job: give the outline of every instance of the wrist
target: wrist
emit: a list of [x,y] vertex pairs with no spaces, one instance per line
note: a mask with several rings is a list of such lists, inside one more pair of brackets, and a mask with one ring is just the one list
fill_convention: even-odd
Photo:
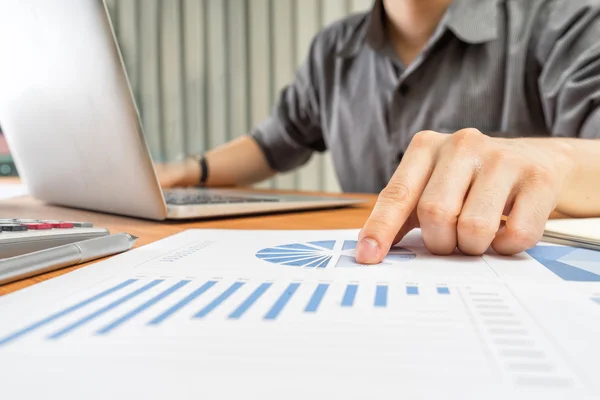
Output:
[[200,163],[193,157],[186,157],[181,163],[181,173],[180,182],[181,186],[198,186],[199,184],[201,173]]
[[578,168],[580,168],[580,164],[577,157],[577,152],[573,142],[568,139],[562,139],[558,138],[554,140],[548,140],[546,143],[548,147],[549,153],[553,161],[560,181],[558,189],[556,207],[555,211],[569,216],[572,206],[573,195],[577,191],[573,189],[577,186],[577,178],[579,175]]

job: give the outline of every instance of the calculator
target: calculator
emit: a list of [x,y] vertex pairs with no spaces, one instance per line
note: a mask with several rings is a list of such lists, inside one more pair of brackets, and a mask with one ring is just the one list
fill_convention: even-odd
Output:
[[96,227],[90,222],[29,219],[12,218],[10,219],[0,219],[0,259],[11,257],[79,241],[107,235],[110,233],[108,229]]

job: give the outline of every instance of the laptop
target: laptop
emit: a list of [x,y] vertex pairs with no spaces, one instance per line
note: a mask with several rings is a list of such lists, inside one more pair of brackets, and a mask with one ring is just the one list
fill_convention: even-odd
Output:
[[20,0],[0,2],[0,121],[19,174],[32,196],[52,204],[156,220],[213,217],[347,206],[361,201],[353,199],[312,196],[277,195],[232,189],[183,188],[167,191],[161,190],[143,133],[141,123],[105,3],[101,0]]

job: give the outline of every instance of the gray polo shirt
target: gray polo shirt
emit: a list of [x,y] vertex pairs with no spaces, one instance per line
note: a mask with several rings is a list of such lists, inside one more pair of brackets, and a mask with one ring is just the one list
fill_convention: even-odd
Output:
[[386,39],[385,16],[382,1],[377,0],[371,12],[348,17],[327,27],[314,38],[306,61],[298,70],[294,81],[283,90],[271,116],[251,133],[263,150],[271,167],[280,172],[288,171],[304,164],[313,152],[329,150],[342,190],[354,192],[379,192],[391,177],[415,133],[425,129],[449,133],[468,127],[474,127],[491,136],[514,137],[569,137],[600,138],[600,0],[455,0],[445,14],[435,33],[423,51],[410,66],[403,65]]

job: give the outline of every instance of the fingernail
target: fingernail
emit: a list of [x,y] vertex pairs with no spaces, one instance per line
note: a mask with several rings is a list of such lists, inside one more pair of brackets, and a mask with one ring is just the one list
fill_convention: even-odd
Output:
[[379,250],[379,244],[374,240],[369,238],[365,238],[360,241],[356,251],[356,257],[358,262],[365,263],[376,263]]

